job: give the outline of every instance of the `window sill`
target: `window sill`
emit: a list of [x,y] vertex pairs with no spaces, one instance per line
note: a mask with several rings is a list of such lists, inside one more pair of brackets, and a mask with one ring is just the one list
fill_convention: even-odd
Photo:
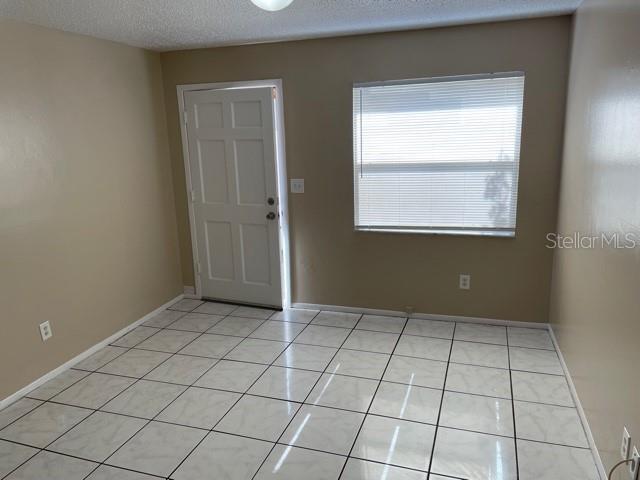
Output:
[[356,227],[353,229],[357,232],[388,233],[399,234],[433,235],[440,236],[461,236],[482,237],[515,238],[515,231],[509,230],[480,230],[432,229],[393,228],[375,227]]

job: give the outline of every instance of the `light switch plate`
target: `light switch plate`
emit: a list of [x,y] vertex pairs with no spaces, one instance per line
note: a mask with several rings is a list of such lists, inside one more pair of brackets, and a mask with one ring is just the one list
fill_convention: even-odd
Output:
[[290,187],[291,193],[295,193],[300,194],[304,193],[305,188],[304,183],[304,179],[291,179],[290,182]]

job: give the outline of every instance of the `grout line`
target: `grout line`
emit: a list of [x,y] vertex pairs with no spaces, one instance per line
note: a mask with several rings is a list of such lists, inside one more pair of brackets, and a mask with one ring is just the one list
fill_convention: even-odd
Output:
[[392,350],[390,353],[379,381],[377,385],[362,421],[349,451],[345,462],[339,475],[338,480],[342,477],[346,468],[349,458],[352,458],[353,449],[354,449],[367,418],[371,416],[370,411],[374,402],[383,379],[399,343],[403,333],[408,323],[408,319],[405,319],[404,323]]
[[515,404],[513,386],[513,380],[511,366],[511,349],[509,346],[509,337],[507,334],[507,357],[509,369],[509,380],[511,395],[511,401],[512,417],[514,440],[514,452],[515,458],[516,478],[519,479],[520,477],[520,472],[518,455],[517,434],[516,419]]
[[[446,386],[449,368],[451,362],[451,358],[453,350],[453,340],[450,347],[448,362],[445,371],[443,386],[443,390],[440,403],[434,434],[429,462],[427,472],[428,472],[427,479],[431,478],[432,472],[432,466],[436,448],[437,436],[440,424],[440,423],[444,401],[444,397]],[[457,327],[457,321],[454,325],[453,339],[455,339],[455,334]]]
[[[306,404],[309,397],[313,392],[327,371],[327,370],[337,355],[341,348],[355,329],[356,324],[351,328],[349,334],[344,339],[327,363],[323,371],[311,388],[303,400],[302,404]],[[301,407],[300,407],[292,417],[284,428],[276,441],[273,445],[269,452],[265,457],[252,477],[253,480],[256,476],[276,447],[279,443],[285,433],[296,417]],[[314,316],[314,320],[321,313],[320,311]],[[299,336],[307,329],[306,328],[297,335]],[[358,321],[362,318],[362,314],[359,315]],[[312,320],[308,326],[311,325]]]
[[[297,334],[293,338],[291,342],[286,342],[287,346],[277,355],[276,355],[274,359],[265,369],[243,393],[239,397],[236,401],[215,424],[209,431],[209,433],[204,436],[182,460],[178,464],[171,472],[166,478],[170,478],[181,466],[186,460],[202,443],[215,429],[233,409],[243,398],[248,395],[247,393],[262,377],[274,364],[277,360],[289,347],[293,342],[307,327],[305,327]],[[250,334],[254,332],[258,328],[264,324],[263,322],[254,329]],[[272,447],[269,453],[265,458],[266,459],[273,449],[275,447]],[[297,407],[296,414],[299,409],[301,407]],[[295,418],[295,412],[291,419]],[[319,314],[319,311],[314,317]],[[198,380],[203,377],[201,376]]]

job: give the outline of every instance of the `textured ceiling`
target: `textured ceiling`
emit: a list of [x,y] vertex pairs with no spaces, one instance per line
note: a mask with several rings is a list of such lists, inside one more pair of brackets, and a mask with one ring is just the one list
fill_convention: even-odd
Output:
[[72,32],[80,33],[155,50],[169,50],[273,41],[460,24],[564,14],[573,12],[583,0],[296,0],[287,9],[273,13],[258,9],[248,0],[0,0],[0,16]]

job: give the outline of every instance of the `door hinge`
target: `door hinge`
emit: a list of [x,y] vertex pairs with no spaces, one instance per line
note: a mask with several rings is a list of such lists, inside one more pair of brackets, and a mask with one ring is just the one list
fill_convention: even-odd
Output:
[[195,191],[192,189],[191,188],[190,195],[191,201],[192,203],[195,202]]
[[198,275],[201,273],[201,267],[200,262],[197,262],[196,265],[196,271]]
[[188,112],[186,111],[184,111],[184,123],[186,127],[188,124]]
[[276,87],[272,87],[272,98],[275,99],[277,98],[277,91]]

